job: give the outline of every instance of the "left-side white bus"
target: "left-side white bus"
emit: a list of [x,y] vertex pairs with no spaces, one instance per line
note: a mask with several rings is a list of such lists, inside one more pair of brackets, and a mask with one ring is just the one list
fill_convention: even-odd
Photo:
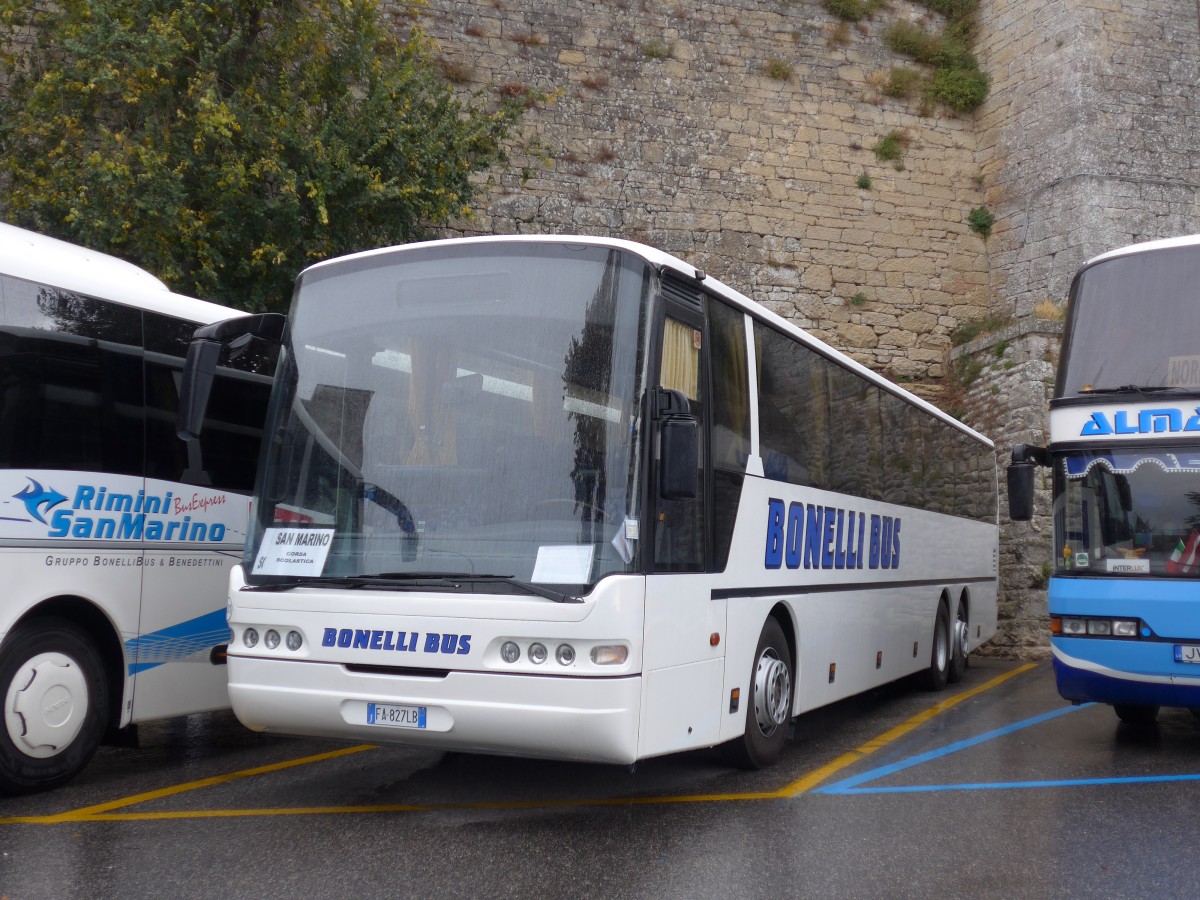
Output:
[[[317,264],[301,274],[283,338],[244,563],[231,572],[229,682],[233,711],[252,729],[460,750],[619,763],[721,743],[739,765],[763,766],[779,755],[793,715],[919,672],[934,689],[962,676],[968,653],[995,632],[998,552],[995,456],[991,441],[679,259],[631,241],[579,236],[516,236],[439,241],[369,252]],[[243,334],[244,325],[200,328],[196,349],[218,350],[224,332]]]
[[198,325],[229,317],[235,310],[172,293],[155,277],[128,262],[0,223],[0,584],[0,701],[0,794],[50,789],[75,776],[104,738],[133,723],[227,706],[225,597],[228,570],[241,556],[274,352],[249,351],[218,366],[203,440],[184,443],[176,435],[179,378],[192,332]]

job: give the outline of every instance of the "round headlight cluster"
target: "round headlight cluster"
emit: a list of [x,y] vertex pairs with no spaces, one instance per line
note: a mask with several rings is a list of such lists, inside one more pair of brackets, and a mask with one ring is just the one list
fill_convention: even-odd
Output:
[[[580,652],[585,652],[585,659],[590,659],[591,664],[599,666],[622,666],[629,660],[629,648],[626,644],[596,645],[579,652],[573,644],[564,642],[557,644],[553,652],[553,658],[561,667],[573,667],[578,663]],[[499,648],[500,659],[505,663],[511,665],[520,661],[524,655],[531,664],[538,666],[546,664],[550,656],[549,643],[540,641],[533,641],[525,647],[517,640],[510,639],[504,641]]]
[[[267,630],[262,636],[262,642],[264,647],[269,650],[275,650],[279,647],[283,642],[289,651],[296,652],[303,648],[304,640],[302,633],[297,630],[289,630],[286,635],[286,639],[282,638],[279,631],[273,628]],[[247,627],[242,632],[242,644],[247,648],[254,648],[259,644],[260,638],[259,631],[253,627]]]

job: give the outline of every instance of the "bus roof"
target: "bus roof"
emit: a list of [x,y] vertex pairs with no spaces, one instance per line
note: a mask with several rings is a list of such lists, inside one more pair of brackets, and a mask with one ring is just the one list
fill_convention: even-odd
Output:
[[632,241],[616,238],[562,234],[540,234],[536,235],[491,235],[435,240],[369,250],[320,262],[306,268],[299,276],[348,261],[404,252],[427,247],[493,243],[565,243],[609,247],[626,251],[640,257],[657,269],[669,269],[687,278],[698,280],[715,293],[754,316],[791,335],[814,350],[886,390],[903,398],[956,428],[992,446],[991,440],[928,402],[899,386],[776,314],[700,269],[658,249]]
[[1081,268],[1085,268],[1097,263],[1116,257],[1166,249],[1194,246],[1200,246],[1200,235],[1189,235],[1142,242],[1105,252],[1088,260]]
[[201,323],[210,323],[246,313],[235,309],[173,293],[162,281],[140,267],[119,258],[5,223],[0,222],[0,273],[118,303]]

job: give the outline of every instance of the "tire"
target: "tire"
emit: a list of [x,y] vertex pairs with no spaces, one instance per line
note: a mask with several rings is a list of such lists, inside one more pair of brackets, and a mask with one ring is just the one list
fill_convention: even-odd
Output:
[[952,654],[948,612],[944,603],[939,604],[934,626],[930,665],[921,675],[922,684],[928,691],[943,691],[948,681]]
[[955,684],[959,683],[962,679],[968,666],[969,625],[963,603],[960,601],[956,614],[956,619],[951,634],[951,656],[949,662],[948,683]]
[[1141,727],[1151,726],[1155,723],[1160,709],[1159,705],[1119,704],[1113,704],[1114,711],[1121,722],[1131,725]]
[[770,765],[779,757],[787,740],[792,714],[793,682],[793,662],[791,652],[782,628],[774,617],[769,617],[765,623],[754,655],[746,704],[745,734],[723,746],[723,756],[727,762],[740,768],[757,769]]
[[0,700],[4,702],[0,731],[0,793],[22,794],[51,789],[68,781],[82,770],[97,749],[106,727],[109,692],[100,655],[91,639],[78,626],[61,618],[43,618],[25,623],[12,630],[0,650]]

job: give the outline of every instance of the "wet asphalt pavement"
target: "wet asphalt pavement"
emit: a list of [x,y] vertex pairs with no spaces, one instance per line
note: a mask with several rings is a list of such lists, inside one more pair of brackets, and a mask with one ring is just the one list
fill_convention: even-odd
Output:
[[448,754],[255,735],[225,712],[142,726],[139,749],[104,747],[79,779],[54,793],[0,800],[0,897],[19,900],[39,898],[352,896],[359,897],[871,897],[1188,897],[1200,895],[1195,824],[1200,798],[1200,721],[1184,710],[1164,710],[1156,727],[1142,731],[1120,724],[1108,707],[1071,707],[1056,695],[1050,666],[976,659],[962,684],[936,695],[900,683],[801,717],[781,763],[760,773],[727,769],[710,750],[650,760],[628,768]]

